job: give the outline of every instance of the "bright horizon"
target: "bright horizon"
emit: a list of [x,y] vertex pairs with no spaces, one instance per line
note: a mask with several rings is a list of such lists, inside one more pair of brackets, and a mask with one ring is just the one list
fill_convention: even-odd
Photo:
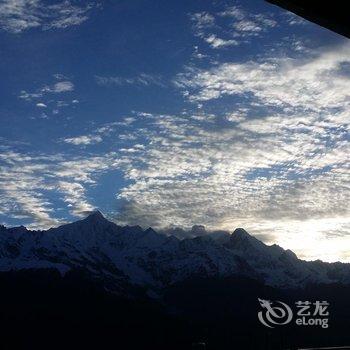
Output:
[[158,228],[173,226],[188,228],[199,223],[210,230],[242,227],[268,244],[276,243],[295,252],[301,259],[350,262],[349,177],[350,46],[349,40],[260,0],[242,1],[178,1],[166,4],[159,0],[104,2],[94,1],[44,1],[40,0],[17,2],[6,0],[0,4],[1,101],[0,108],[0,222],[8,226],[22,225],[34,229],[44,229],[77,220],[96,208],[120,224],[136,224]]

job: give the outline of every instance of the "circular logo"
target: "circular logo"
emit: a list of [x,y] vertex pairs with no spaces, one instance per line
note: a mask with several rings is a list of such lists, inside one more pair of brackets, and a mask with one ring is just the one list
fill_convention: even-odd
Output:
[[291,321],[293,317],[293,313],[290,307],[286,304],[280,301],[270,302],[272,301],[262,299],[258,299],[261,306],[264,310],[259,312],[258,315],[259,321],[265,326],[273,329],[275,325],[286,325]]

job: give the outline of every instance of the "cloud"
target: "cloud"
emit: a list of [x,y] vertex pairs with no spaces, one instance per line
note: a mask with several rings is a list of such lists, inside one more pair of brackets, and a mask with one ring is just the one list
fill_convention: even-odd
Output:
[[242,37],[257,36],[271,28],[277,26],[277,22],[270,16],[265,14],[255,14],[248,12],[241,8],[237,6],[233,6],[218,14],[223,17],[227,17],[233,20],[231,24],[234,29],[234,33],[233,33],[235,37]]
[[44,91],[55,93],[59,93],[73,91],[74,89],[74,85],[72,82],[68,81],[62,81],[55,84],[51,87],[49,87]]
[[7,147],[0,149],[0,213],[10,217],[28,221],[28,226],[32,228],[46,228],[63,223],[65,220],[56,216],[59,212],[57,203],[52,202],[52,197],[62,201],[62,207],[66,206],[73,216],[83,216],[94,208],[87,197],[86,192],[90,187],[96,185],[96,180],[102,173],[119,167],[120,160],[117,154],[112,152],[97,156],[91,155],[76,157],[60,154],[35,154],[21,153],[14,151],[10,148]]
[[215,23],[215,17],[207,12],[203,12],[200,12],[192,14],[190,16],[191,21],[193,22],[196,29],[200,31],[204,29],[213,27]]
[[292,26],[299,25],[305,25],[309,22],[308,21],[301,17],[291,12],[287,11],[286,11],[282,13],[285,17],[288,24]]
[[[55,115],[59,114],[61,108],[79,104],[79,100],[75,99],[72,100],[72,93],[75,89],[74,83],[62,74],[56,74],[52,77],[59,81],[51,84],[47,84],[40,87],[33,91],[29,92],[25,90],[22,90],[19,95],[19,98],[27,102],[33,103],[37,107],[41,109],[46,109],[51,108],[52,114]],[[33,119],[40,118],[49,119],[48,113],[43,113],[38,117],[32,117]],[[70,98],[68,99],[61,99],[67,96]],[[43,101],[35,102],[39,99]]]
[[92,211],[97,209],[86,200],[86,190],[82,184],[74,182],[58,181],[58,188],[59,192],[63,194],[63,200],[71,210],[71,214],[75,216],[85,216],[92,212]]
[[57,3],[48,5],[41,0],[3,0],[0,5],[0,28],[6,31],[17,34],[33,28],[40,28],[43,30],[58,29],[62,29],[73,26],[79,25],[87,20],[89,16],[89,13],[94,6],[92,3],[86,3],[80,6],[74,5],[72,1],[66,0],[57,2]]
[[47,94],[58,94],[75,91],[74,90],[74,86],[73,82],[67,80],[65,81],[61,81],[57,83],[50,85],[46,85],[38,89],[34,92],[28,92],[24,90],[23,89],[20,93],[19,98],[29,101],[40,98],[46,95]]
[[230,39],[231,40],[226,40],[216,37],[216,35],[212,34],[206,38],[205,39],[206,42],[210,44],[211,47],[215,48],[219,48],[229,46],[235,46],[239,44],[236,40]]
[[57,73],[52,76],[57,80],[68,80],[68,77],[63,74],[59,73]]
[[[190,18],[193,23],[193,29],[196,36],[202,39],[213,48],[216,49],[223,48],[229,46],[236,46],[248,42],[249,37],[259,36],[266,32],[277,25],[277,22],[268,14],[254,14],[246,11],[242,8],[237,6],[232,6],[221,12],[211,14],[207,12],[199,12],[190,15]],[[228,18],[230,21],[229,25],[223,26],[219,19]]]
[[[190,18],[193,23],[193,28],[196,36],[201,38],[213,48],[216,49],[225,47],[230,46],[235,46],[239,44],[236,40],[232,39],[225,39],[218,37],[218,35],[213,33],[213,29],[214,30],[218,28],[217,24],[215,23],[215,19],[214,15],[210,14],[206,12],[195,13],[190,15]],[[196,52],[195,55],[198,58],[203,58],[204,56],[198,53],[198,47],[195,47]]]
[[235,123],[241,122],[246,119],[246,118],[249,113],[249,109],[247,108],[239,108],[233,112],[229,113],[226,115],[226,119],[231,122],[237,122]]
[[126,127],[132,124],[136,119],[133,117],[124,117],[122,121],[107,123],[102,125],[97,128],[94,133],[92,133],[85,135],[81,135],[74,137],[69,137],[61,139],[60,141],[77,146],[84,146],[96,144],[102,142],[104,138],[109,136],[114,133],[117,127]]
[[349,62],[350,45],[345,45],[336,50],[313,53],[317,56],[300,59],[292,59],[288,57],[272,58],[261,61],[252,61],[241,63],[230,62],[221,64],[209,70],[194,70],[187,74],[178,75],[177,85],[183,88],[190,101],[207,101],[220,98],[224,96],[239,96],[243,98],[252,96],[255,103],[273,107],[285,108],[291,111],[308,112],[326,112],[336,114],[340,119],[342,114],[334,109],[344,110],[349,107],[349,78],[339,73],[344,62]]
[[262,31],[262,27],[255,22],[250,20],[241,20],[234,23],[233,26],[237,32],[239,32],[244,35],[247,33],[255,35],[255,34],[260,32]]
[[66,138],[62,140],[66,143],[69,143],[75,145],[87,145],[94,144],[98,143],[102,141],[102,137],[99,135],[81,135],[83,136],[79,136],[71,138]]
[[34,93],[30,93],[24,90],[23,89],[20,93],[19,98],[23,99],[27,101],[31,101],[32,99],[41,98],[43,95],[44,94],[40,91]]
[[161,77],[153,75],[142,73],[136,77],[127,78],[115,76],[111,77],[99,76],[95,76],[96,81],[98,85],[105,86],[111,86],[115,85],[117,86],[132,85],[145,86],[154,85],[162,87],[166,86],[165,85]]

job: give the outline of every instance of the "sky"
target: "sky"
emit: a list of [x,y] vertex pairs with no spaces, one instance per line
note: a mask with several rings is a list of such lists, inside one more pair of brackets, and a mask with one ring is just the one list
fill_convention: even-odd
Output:
[[177,227],[188,228],[196,224],[205,225],[209,230],[242,227],[269,245],[274,243],[293,250],[300,258],[350,262],[349,179],[350,40],[261,0],[235,1],[197,0],[124,0],[88,1],[0,0],[0,222],[7,226],[24,225],[33,229],[45,229],[78,219],[97,209],[119,224],[137,224],[156,228]]

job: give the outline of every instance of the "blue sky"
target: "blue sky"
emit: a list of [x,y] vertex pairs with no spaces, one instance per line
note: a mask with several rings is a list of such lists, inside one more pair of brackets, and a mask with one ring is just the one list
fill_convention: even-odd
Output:
[[350,261],[348,249],[350,229],[349,214],[348,130],[350,102],[350,45],[347,39],[260,0],[238,1],[181,0],[177,1],[75,1],[1,0],[0,5],[0,221],[7,225],[25,225],[32,228],[46,228],[79,218],[97,208],[117,222],[157,227],[204,225],[211,229],[220,228],[231,230],[240,225],[268,243],[276,243],[296,251],[299,256],[309,259]]

